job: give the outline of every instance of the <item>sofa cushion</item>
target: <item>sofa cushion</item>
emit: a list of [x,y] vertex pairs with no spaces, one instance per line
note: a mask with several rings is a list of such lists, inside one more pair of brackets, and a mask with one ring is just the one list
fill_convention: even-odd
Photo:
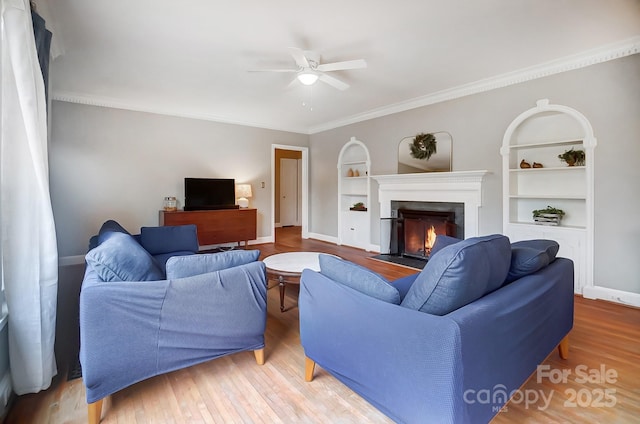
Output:
[[458,242],[462,240],[451,236],[442,235],[437,235],[435,242],[432,247],[429,256],[430,258],[445,247]]
[[400,296],[398,290],[380,275],[368,269],[348,261],[329,255],[319,254],[320,273],[337,282],[367,295],[389,303],[400,304]]
[[171,257],[180,256],[194,255],[194,252],[190,251],[175,251],[177,252],[172,252],[154,255],[153,257],[162,270],[166,276],[166,263]]
[[217,271],[257,261],[260,254],[260,250],[233,250],[225,252],[184,256],[174,256],[168,259],[166,265],[167,279],[174,279],[188,277],[205,273]]
[[507,237],[498,234],[482,237],[470,238],[448,246],[444,248],[430,259],[409,290],[401,304],[405,307],[436,315],[444,315],[478,299],[501,285],[508,273],[511,256],[511,246]]
[[198,251],[199,247],[197,237],[197,229],[196,225],[191,224],[189,225],[148,227],[142,227],[140,235],[140,243],[151,255],[155,255],[169,253],[179,251],[190,251],[194,253]]
[[505,282],[507,284],[532,273],[536,272],[545,267],[555,260],[559,247],[558,243],[552,240],[537,239],[539,240],[528,240],[512,243],[512,254],[510,268],[507,276]]
[[131,235],[120,232],[110,232],[107,238],[97,247],[89,251],[85,257],[87,262],[97,273],[101,280],[106,281],[147,281],[162,280],[164,276],[162,271],[154,259]]

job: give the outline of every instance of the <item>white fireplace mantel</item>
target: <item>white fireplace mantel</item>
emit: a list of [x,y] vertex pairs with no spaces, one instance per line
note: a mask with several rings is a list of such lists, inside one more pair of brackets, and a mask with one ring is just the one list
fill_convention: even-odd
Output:
[[391,201],[451,202],[464,203],[465,227],[465,238],[479,236],[479,209],[482,205],[482,187],[483,179],[490,172],[485,170],[467,171],[424,173],[386,175],[370,176],[379,183],[378,195],[380,204],[380,218],[391,218]]

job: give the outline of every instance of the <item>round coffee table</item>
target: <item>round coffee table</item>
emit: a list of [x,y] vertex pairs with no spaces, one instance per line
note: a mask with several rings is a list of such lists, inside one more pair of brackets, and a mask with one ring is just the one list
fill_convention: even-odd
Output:
[[280,296],[280,310],[284,313],[284,301],[286,284],[300,284],[300,278],[301,274],[304,269],[310,269],[316,271],[320,271],[318,256],[323,252],[288,252],[272,255],[267,257],[262,261],[266,264],[267,279],[274,279],[278,281]]

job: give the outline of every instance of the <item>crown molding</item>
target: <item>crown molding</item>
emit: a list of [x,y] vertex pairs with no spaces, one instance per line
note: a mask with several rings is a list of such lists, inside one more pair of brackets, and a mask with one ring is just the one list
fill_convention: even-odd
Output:
[[407,100],[315,126],[305,128],[301,127],[289,128],[276,126],[264,123],[230,119],[226,117],[190,111],[179,110],[141,103],[119,100],[100,96],[56,90],[52,91],[52,100],[88,105],[120,109],[202,120],[310,135],[356,123],[405,111],[525,82],[569,71],[578,69],[632,55],[640,52],[640,35],[632,38],[591,50],[529,67]]
[[308,133],[313,134],[376,118],[417,108],[513,85],[577,69],[639,53],[640,49],[640,35],[616,43],[540,64],[477,81],[393,104],[309,128]]
[[192,119],[202,120],[235,125],[254,127],[264,129],[297,133],[308,135],[308,128],[289,128],[273,126],[265,123],[254,122],[229,119],[221,116],[161,107],[154,105],[120,100],[89,94],[83,94],[59,90],[55,90],[51,96],[52,100],[71,103],[101,107],[111,108],[156,114]]

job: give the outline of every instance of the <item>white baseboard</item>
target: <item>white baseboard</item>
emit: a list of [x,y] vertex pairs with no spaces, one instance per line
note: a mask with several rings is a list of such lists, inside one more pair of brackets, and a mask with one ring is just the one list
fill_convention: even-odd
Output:
[[374,253],[380,253],[380,246],[378,245],[373,244],[369,244],[367,251]]
[[623,291],[599,286],[589,286],[583,288],[583,296],[588,299],[601,299],[629,306],[640,307],[640,294],[636,293]]
[[308,238],[309,238],[327,242],[335,244],[338,244],[338,240],[337,237],[324,235],[325,234],[313,233],[308,233]]

